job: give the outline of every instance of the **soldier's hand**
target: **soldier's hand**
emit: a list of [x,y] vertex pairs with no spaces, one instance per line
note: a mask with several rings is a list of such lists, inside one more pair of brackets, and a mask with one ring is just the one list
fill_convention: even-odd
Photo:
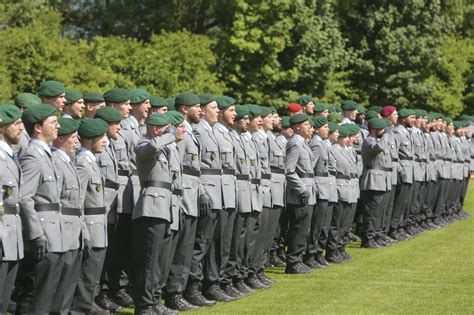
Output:
[[209,198],[205,195],[201,195],[200,198],[200,216],[207,216],[209,215],[210,207],[210,202]]
[[84,245],[84,247],[82,251],[83,259],[88,259],[90,255],[90,249],[88,245]]
[[299,196],[301,204],[306,205],[308,204],[309,200],[309,193],[310,192],[306,191]]
[[37,260],[41,260],[44,256],[46,252],[47,242],[47,240],[45,236],[43,235],[35,239],[31,240],[32,249],[34,257]]
[[176,130],[177,130],[175,126],[172,124],[170,124],[165,131],[165,133],[166,133],[176,136]]

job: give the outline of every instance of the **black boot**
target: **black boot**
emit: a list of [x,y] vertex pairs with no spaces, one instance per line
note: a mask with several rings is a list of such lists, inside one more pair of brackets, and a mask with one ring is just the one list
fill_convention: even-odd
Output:
[[165,306],[169,308],[170,309],[178,311],[184,311],[195,310],[199,308],[198,306],[194,305],[189,302],[183,297],[181,293],[171,293],[165,295]]
[[204,297],[199,290],[199,281],[191,281],[190,279],[190,283],[189,283],[187,288],[183,293],[184,298],[189,302],[194,305],[199,306],[211,306],[216,304],[216,300],[209,300]]
[[220,302],[228,302],[236,300],[238,298],[231,297],[229,296],[223,291],[218,283],[211,283],[213,284],[209,285],[207,289],[203,291],[202,295],[206,297],[206,298]]

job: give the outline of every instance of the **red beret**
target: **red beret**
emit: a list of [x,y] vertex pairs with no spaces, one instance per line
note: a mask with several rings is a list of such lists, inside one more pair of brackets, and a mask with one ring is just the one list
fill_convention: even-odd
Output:
[[384,106],[380,113],[380,115],[384,118],[390,116],[395,110],[396,112],[396,108],[395,106],[387,105],[389,106]]
[[287,109],[288,111],[297,113],[298,112],[303,111],[303,107],[299,104],[297,103],[292,103],[288,105]]

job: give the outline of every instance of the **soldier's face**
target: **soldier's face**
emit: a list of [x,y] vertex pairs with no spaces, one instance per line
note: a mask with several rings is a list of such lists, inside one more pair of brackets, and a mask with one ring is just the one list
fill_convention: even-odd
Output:
[[285,128],[283,129],[282,130],[282,134],[287,138],[291,138],[293,136],[293,132],[294,133],[292,128]]
[[310,121],[305,121],[305,122],[298,124],[295,126],[294,131],[305,139],[310,139],[312,135],[312,128],[309,122]]
[[202,113],[201,107],[198,103],[197,105],[191,106],[183,106],[184,110],[184,114],[186,115],[188,121],[192,123],[199,123]]
[[328,137],[330,141],[335,142],[337,142],[339,137],[339,133],[337,129],[336,131],[335,131],[331,133],[329,133]]
[[132,107],[132,112],[134,116],[138,121],[141,124],[143,124],[148,116],[148,112],[151,107],[149,100],[148,99],[143,102],[138,104],[134,104]]
[[16,121],[11,123],[6,126],[3,127],[4,129],[3,133],[5,142],[6,142],[11,145],[15,145],[19,143],[20,141],[24,126],[21,119],[19,119]]
[[67,106],[70,106],[70,113],[73,118],[75,118],[79,119],[83,117],[85,108],[84,101],[82,98],[74,103]]
[[387,118],[389,118],[393,126],[394,125],[397,123],[399,115],[398,117],[398,114],[396,110]]
[[213,101],[208,104],[204,106],[201,106],[203,117],[210,123],[216,123],[218,120],[219,111],[218,107],[217,102]]
[[92,139],[92,143],[91,150],[93,153],[102,153],[104,150],[106,143],[106,134],[103,134],[103,135]]
[[325,110],[321,112],[320,113],[321,116],[328,117],[329,115],[329,110],[325,109],[327,110]]
[[222,115],[222,120],[226,125],[231,126],[234,124],[235,119],[236,115],[235,106],[233,106],[233,105],[229,107],[220,112],[221,117]]
[[107,136],[112,139],[117,140],[119,136],[118,132],[121,130],[121,127],[119,122],[114,122],[116,123],[108,123],[108,127]]
[[245,116],[239,120],[238,119],[235,123],[235,129],[239,132],[247,132],[249,127],[250,121],[250,120],[247,114],[246,116]]
[[314,109],[315,105],[314,105],[313,101],[310,101],[310,102],[306,104],[305,109],[306,113],[309,115],[313,115],[314,113]]
[[350,120],[354,121],[356,118],[357,114],[357,110],[351,110],[349,111],[345,111],[345,116],[349,118]]
[[262,125],[264,130],[273,130],[273,126],[274,122],[273,115],[270,114],[262,118]]
[[254,131],[260,129],[261,129],[262,125],[262,118],[259,116],[257,116],[250,120],[249,129],[249,130]]
[[[128,101],[121,103],[113,104],[112,107],[118,110],[123,118],[127,118],[128,117],[132,107],[131,106],[129,101]],[[98,109],[97,107],[96,111]]]
[[56,107],[58,111],[63,112],[64,107],[66,103],[65,93],[55,97],[50,98],[46,98],[45,101],[48,104],[50,104]]
[[64,152],[69,153],[73,153],[79,142],[78,138],[78,134],[79,133],[75,132],[71,134],[64,136],[58,136],[57,142],[59,142],[60,146],[60,147]]
[[180,123],[182,124],[176,125],[176,142],[178,142],[184,139],[185,135],[185,127],[183,123]]
[[277,114],[273,114],[273,129],[276,130],[281,130],[282,126],[281,128],[281,120],[280,116],[276,113]]
[[149,115],[151,115],[157,113],[162,113],[160,114],[167,112],[168,110],[169,109],[165,106],[161,107],[151,107],[149,111]]
[[51,116],[44,120],[42,124],[36,124],[40,127],[35,131],[41,135],[44,141],[48,143],[53,141],[53,140],[57,139],[58,133],[60,126],[57,120],[57,116]]
[[317,134],[322,138],[324,139],[328,137],[329,133],[329,127],[327,123],[319,128],[315,129]]

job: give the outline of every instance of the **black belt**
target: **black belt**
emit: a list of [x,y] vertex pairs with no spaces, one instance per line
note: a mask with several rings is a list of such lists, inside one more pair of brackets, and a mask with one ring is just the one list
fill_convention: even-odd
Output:
[[49,203],[47,204],[35,204],[35,206],[34,207],[37,212],[48,211],[59,211],[60,207],[59,203]]
[[392,158],[393,163],[394,162],[398,162],[400,160],[397,158]]
[[117,183],[110,180],[106,180],[105,182],[105,186],[106,188],[110,188],[116,190],[118,190],[120,186],[121,185]]
[[61,209],[61,213],[64,215],[76,216],[80,216],[82,215],[81,210],[82,209],[76,208],[62,207]]
[[201,172],[197,170],[195,170],[188,166],[183,166],[183,174],[189,175],[192,176],[199,177],[201,174]]
[[355,173],[351,174],[351,178],[354,179],[359,178],[359,175],[357,174],[353,174]]
[[251,183],[254,184],[260,184],[260,179],[251,179]]
[[402,160],[406,160],[413,161],[413,157],[401,157],[398,159]]
[[233,175],[235,174],[235,170],[233,169],[223,169],[222,172],[222,174],[229,175]]
[[448,161],[450,162],[452,160],[445,158],[444,158],[441,160]]
[[84,214],[87,215],[96,215],[105,214],[106,212],[106,208],[104,207],[96,207],[92,208],[85,208],[84,210]]
[[250,178],[249,175],[245,174],[237,174],[236,176],[237,180],[247,180],[247,182]]
[[270,180],[272,178],[271,175],[272,174],[261,174],[261,179]]
[[420,159],[415,159],[415,162],[420,162],[418,163],[426,162],[426,160]]
[[5,205],[3,206],[4,210],[4,214],[11,215],[15,215],[19,214],[20,210],[20,208],[17,204],[16,206],[12,205]]
[[350,175],[346,175],[338,173],[337,172],[336,177],[337,179],[341,179],[350,180],[351,178],[351,176]]
[[392,168],[390,167],[367,167],[367,169],[372,170],[390,171],[392,171]]
[[436,161],[436,159],[434,158],[430,158],[430,161]]
[[143,187],[153,187],[164,188],[170,190],[171,190],[172,186],[171,183],[162,181],[152,180],[147,180],[143,182]]
[[298,173],[298,176],[301,178],[313,178],[314,176],[314,174],[312,173]]
[[222,170],[220,169],[201,169],[201,175],[220,175],[222,174]]
[[138,171],[136,170],[118,170],[118,175],[121,176],[127,176],[138,175]]
[[180,189],[174,188],[172,192],[172,194],[179,196],[182,196],[183,194],[183,189]]
[[315,176],[320,177],[329,177],[331,174],[331,176],[335,176],[336,174],[336,172],[332,171],[328,172],[317,172],[316,171]]
[[271,167],[271,173],[280,174],[285,174],[285,170],[283,169],[278,168],[274,167]]

